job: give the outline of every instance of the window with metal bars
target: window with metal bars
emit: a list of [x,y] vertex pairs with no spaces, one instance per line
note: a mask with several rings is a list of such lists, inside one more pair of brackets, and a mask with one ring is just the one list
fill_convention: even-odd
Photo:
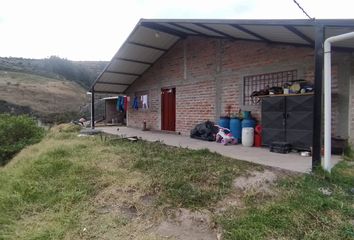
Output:
[[273,87],[283,87],[285,83],[290,83],[295,80],[297,79],[297,70],[289,70],[287,71],[277,72],[262,74],[255,75],[245,76],[243,80],[244,81],[243,98],[243,104],[246,105],[258,105],[261,103],[259,102],[252,101],[251,95],[253,92],[262,90],[267,89]]

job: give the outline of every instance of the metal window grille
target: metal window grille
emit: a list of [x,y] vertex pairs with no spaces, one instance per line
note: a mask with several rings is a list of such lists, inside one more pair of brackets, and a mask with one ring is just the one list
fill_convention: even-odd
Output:
[[256,103],[252,101],[251,96],[252,92],[258,91],[272,87],[283,87],[285,83],[287,83],[297,79],[297,70],[290,70],[288,71],[276,72],[264,74],[245,76],[243,80],[244,81],[243,102],[244,105],[259,105],[260,103],[261,102]]

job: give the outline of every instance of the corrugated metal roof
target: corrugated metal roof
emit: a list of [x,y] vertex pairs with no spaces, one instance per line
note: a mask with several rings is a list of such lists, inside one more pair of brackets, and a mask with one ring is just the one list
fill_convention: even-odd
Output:
[[[345,33],[354,31],[354,19],[340,20],[333,19],[317,20],[219,20],[194,19],[190,20],[186,19],[141,19],[127,39],[114,56],[111,61],[95,81],[91,87],[91,91],[106,93],[124,93],[131,84],[137,79],[179,40],[188,36],[201,36],[232,39],[237,40],[264,41],[270,43],[282,43],[312,47],[315,40],[315,29],[317,25],[323,25],[325,28],[325,38]],[[342,47],[350,50],[354,50],[354,40],[349,40],[334,44],[335,47]]]
[[106,69],[109,71],[127,72],[134,73],[141,75],[150,65],[148,64],[128,61],[123,59],[119,59],[117,58],[112,60],[110,66]]
[[300,37],[294,33],[290,31],[286,27],[282,26],[274,26],[254,25],[240,25],[245,28],[246,28],[252,32],[264,37],[269,40],[275,42],[291,43],[302,44],[308,44],[308,42]]

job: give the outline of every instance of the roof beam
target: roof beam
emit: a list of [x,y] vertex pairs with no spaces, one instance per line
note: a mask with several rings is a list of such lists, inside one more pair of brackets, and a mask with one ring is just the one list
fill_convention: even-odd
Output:
[[255,37],[262,40],[263,41],[268,42],[272,42],[272,41],[256,33],[251,31],[248,29],[237,24],[230,24],[230,26],[231,26],[246,33]]
[[165,49],[161,48],[148,45],[144,44],[131,41],[127,41],[127,43],[134,45],[143,47],[152,49],[164,52],[168,51],[168,49]]
[[141,75],[142,74],[129,73],[125,72],[115,71],[106,70],[105,73],[109,73],[118,74],[132,76],[140,77]]
[[101,81],[103,82],[96,82],[96,84],[103,84],[110,85],[125,86],[129,86],[132,84],[121,83],[117,83],[107,82]]
[[225,37],[230,38],[235,40],[239,40],[233,36],[223,32],[210,27],[200,23],[196,23],[194,24],[200,27],[204,28],[208,30],[216,33]]
[[147,22],[141,22],[140,25],[153,30],[166,33],[170,35],[172,35],[180,38],[184,38],[188,35],[187,34],[177,30],[169,28],[165,26],[161,25],[157,23]]
[[123,58],[117,57],[113,58],[116,60],[120,60],[130,62],[142,64],[148,65],[152,65],[154,63],[149,62],[136,60]]
[[123,92],[119,92],[107,91],[98,91],[94,90],[95,93],[108,94],[123,94]]
[[293,26],[288,25],[284,25],[284,27],[299,37],[307,42],[312,45],[314,45],[314,41],[310,38],[297,29]]
[[198,35],[204,35],[205,37],[205,34],[198,31],[185,26],[180,25],[176,23],[170,22],[172,23],[167,23],[176,27],[182,28],[183,29],[194,33]]
[[[162,53],[164,54],[160,54],[162,55],[158,57],[158,59],[156,59],[155,63],[159,61],[160,58],[161,59],[165,54],[166,56],[167,52]],[[124,92],[128,91],[130,87],[134,84],[134,82],[138,80],[140,78],[138,78],[134,80],[131,84]],[[152,65],[144,71],[141,75],[142,76],[154,66]],[[181,40],[181,39],[177,41],[170,47],[172,49],[178,42],[183,41],[185,40]]]

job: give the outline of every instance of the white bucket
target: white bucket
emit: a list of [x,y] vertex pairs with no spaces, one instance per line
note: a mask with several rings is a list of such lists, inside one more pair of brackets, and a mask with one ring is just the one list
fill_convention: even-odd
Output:
[[242,145],[246,147],[252,147],[254,143],[254,129],[251,127],[246,127],[242,128]]

